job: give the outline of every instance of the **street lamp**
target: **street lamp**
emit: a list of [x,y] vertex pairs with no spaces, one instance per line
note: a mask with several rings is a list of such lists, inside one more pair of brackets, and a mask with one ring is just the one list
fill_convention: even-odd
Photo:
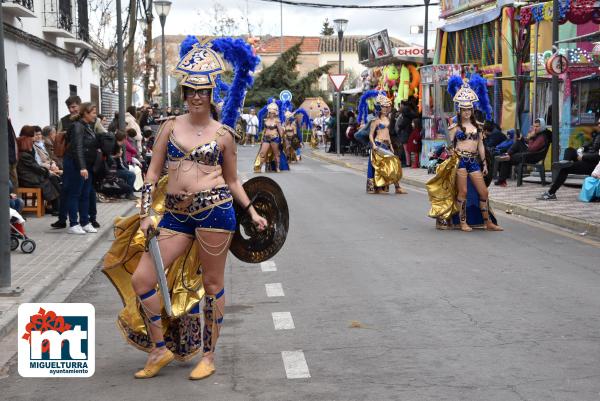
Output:
[[161,48],[162,46],[162,107],[164,112],[166,112],[167,100],[168,93],[167,93],[167,83],[166,64],[166,60],[165,37],[164,30],[166,19],[171,7],[171,1],[163,0],[154,1],[155,10],[159,17],[162,30],[162,38],[161,36],[162,43]]
[[[339,57],[338,72],[341,76],[342,72],[342,53],[343,35],[349,21],[345,19],[337,19],[333,21],[338,34],[338,53]],[[340,155],[341,140],[340,131],[340,119],[341,97],[341,86],[337,93],[337,97],[336,128],[336,153]]]
[[424,27],[423,32],[424,30],[424,49],[423,66],[427,65],[428,63],[428,57],[427,59],[428,53],[428,31],[429,27],[428,26],[428,20],[429,16],[428,16],[430,0],[424,0],[425,8],[425,12]]

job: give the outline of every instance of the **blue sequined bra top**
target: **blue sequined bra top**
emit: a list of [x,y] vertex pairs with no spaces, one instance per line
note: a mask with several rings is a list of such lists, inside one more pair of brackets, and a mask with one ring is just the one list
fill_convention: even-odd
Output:
[[217,142],[216,137],[210,142],[196,146],[192,150],[185,152],[175,139],[172,132],[169,137],[167,148],[167,158],[169,162],[192,161],[201,164],[211,166],[215,166],[223,163],[223,159],[222,152]]
[[466,133],[459,129],[455,134],[455,138],[460,141],[463,141],[468,139],[471,140],[475,140],[475,141],[479,140],[479,133],[478,131],[466,134]]

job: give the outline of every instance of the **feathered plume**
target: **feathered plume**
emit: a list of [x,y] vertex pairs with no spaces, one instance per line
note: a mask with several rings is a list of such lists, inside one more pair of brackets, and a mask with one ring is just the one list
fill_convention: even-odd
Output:
[[190,35],[188,35],[182,42],[180,46],[180,49],[179,54],[181,60],[189,51],[191,51],[194,45],[199,42],[196,36]]
[[222,80],[220,76],[218,76],[216,80],[216,86],[214,90],[213,91],[213,101],[217,104],[222,102],[223,100],[223,92],[228,93],[230,89],[230,85],[223,81]]
[[367,117],[369,113],[368,103],[367,102],[368,100],[377,96],[381,93],[382,95],[386,93],[378,90],[369,90],[364,93],[361,97],[359,102],[358,111],[358,122],[360,123],[362,122],[367,123]]
[[454,97],[462,85],[463,83],[463,79],[458,75],[453,75],[453,76],[449,78],[447,87],[447,91],[453,99]]
[[484,78],[477,74],[472,74],[469,83],[470,86],[477,95],[480,100],[474,104],[474,107],[482,111],[485,115],[487,120],[491,120],[492,109],[489,100],[487,86],[487,82]]
[[307,112],[304,108],[299,108],[294,112],[294,116],[298,114],[302,115],[302,120],[301,124],[305,126],[309,129],[312,129],[312,123],[310,117]]
[[221,118],[221,123],[234,128],[244,101],[246,90],[252,86],[253,82],[253,78],[252,73],[260,62],[260,58],[254,55],[251,46],[241,39],[225,38],[217,38],[212,43],[212,48],[216,51],[222,54],[224,59],[232,65],[234,72],[234,76],[226,97]]

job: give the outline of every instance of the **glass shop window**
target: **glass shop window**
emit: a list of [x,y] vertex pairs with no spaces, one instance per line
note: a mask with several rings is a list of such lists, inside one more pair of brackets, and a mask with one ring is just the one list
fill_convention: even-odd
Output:
[[590,80],[574,82],[572,85],[572,96],[571,113],[572,125],[594,125],[600,116],[600,80],[596,79],[594,80]]

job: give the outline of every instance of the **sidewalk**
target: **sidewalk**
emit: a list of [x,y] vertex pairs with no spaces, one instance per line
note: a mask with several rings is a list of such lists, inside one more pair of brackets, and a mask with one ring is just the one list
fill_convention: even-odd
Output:
[[[85,279],[99,262],[109,243],[100,239],[112,239],[112,226],[115,218],[133,213],[137,202],[130,201],[120,201],[112,203],[98,203],[98,221],[101,225],[97,233],[82,235],[69,235],[66,229],[58,230],[52,229],[49,225],[57,219],[49,214],[39,219],[32,214],[25,214],[25,230],[28,236],[36,242],[36,250],[31,254],[24,254],[18,249],[11,253],[12,286],[24,289],[23,293],[16,297],[0,297],[0,339],[16,328],[17,311],[20,304],[40,301],[52,292],[60,292],[50,302],[62,302],[81,281]],[[76,280],[68,274],[77,271]]]
[[[516,181],[509,181],[508,187],[498,187],[490,184],[490,204],[498,211],[508,211],[513,214],[523,216],[573,230],[580,233],[586,232],[591,235],[600,236],[600,203],[585,203],[578,200],[579,188],[563,186],[557,193],[557,201],[539,201],[534,199],[547,189],[539,184],[524,182],[521,187],[516,187]],[[329,162],[366,173],[367,161],[366,157],[350,155],[340,156],[327,153],[322,149],[307,150],[307,155]],[[403,168],[403,175],[402,182],[425,189],[425,184],[434,175],[428,175],[426,169]]]

